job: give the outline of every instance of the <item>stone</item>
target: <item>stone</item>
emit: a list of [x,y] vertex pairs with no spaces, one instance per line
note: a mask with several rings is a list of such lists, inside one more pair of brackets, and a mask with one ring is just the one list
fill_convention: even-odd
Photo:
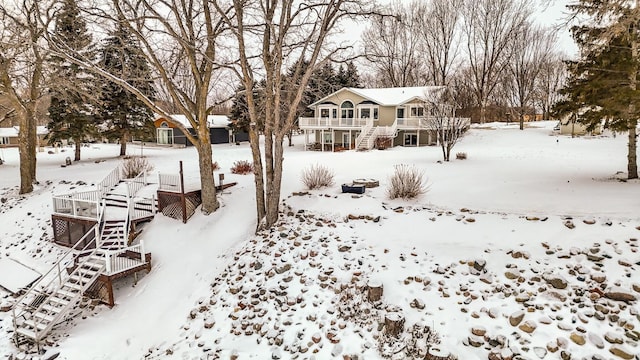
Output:
[[591,343],[599,349],[603,349],[604,347],[604,341],[598,334],[591,332],[588,333],[588,338]]
[[486,328],[485,328],[481,326],[473,326],[471,329],[471,333],[476,336],[483,337],[486,333]]
[[543,274],[543,279],[550,285],[554,288],[557,289],[563,289],[567,288],[568,284],[567,280],[565,278],[558,274],[552,274],[548,273],[544,275]]
[[613,345],[609,350],[612,354],[620,358],[627,360],[631,360],[635,358],[635,355],[636,351],[632,351],[628,349],[628,348],[621,345]]
[[564,224],[567,228],[571,229],[574,229],[575,227],[574,223],[570,220],[568,220],[564,222]]
[[473,268],[478,271],[482,272],[485,269],[486,265],[486,261],[481,259],[478,259],[473,262]]
[[612,344],[623,344],[624,340],[621,334],[609,331],[605,333],[604,337],[606,341]]
[[509,322],[511,325],[512,326],[518,326],[524,318],[524,314],[525,315],[523,311],[518,311],[509,316]]
[[521,330],[527,333],[532,333],[536,330],[537,326],[537,325],[534,321],[530,320],[527,320],[518,327]]
[[547,354],[547,349],[546,349],[542,347],[534,347],[533,350],[534,354],[540,359],[543,359]]
[[546,348],[549,352],[554,353],[558,351],[559,347],[557,341],[551,341],[546,344]]
[[631,302],[636,300],[636,296],[629,291],[626,290],[618,287],[614,287],[616,288],[613,288],[609,291],[604,294],[605,297],[616,301]]
[[484,345],[484,339],[480,336],[473,335],[469,335],[468,338],[468,344],[474,347],[479,347],[483,345]]
[[580,334],[576,332],[572,332],[569,337],[571,341],[578,345],[584,345],[586,342],[586,340],[583,335]]
[[602,283],[606,280],[606,276],[604,273],[600,272],[594,272],[593,274],[592,272],[590,276],[591,280],[592,280],[598,283]]

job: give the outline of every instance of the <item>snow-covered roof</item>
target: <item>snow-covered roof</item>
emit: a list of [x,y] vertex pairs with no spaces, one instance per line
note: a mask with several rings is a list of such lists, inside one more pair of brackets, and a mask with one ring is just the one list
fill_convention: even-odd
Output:
[[[231,123],[226,115],[209,115],[207,119],[210,128],[224,128],[226,127]],[[174,114],[170,116],[176,121],[177,121],[187,128],[192,128],[192,127],[186,116],[181,114]],[[158,118],[166,118],[161,116],[156,117]]]
[[384,88],[343,88],[321,99],[310,105],[311,107],[326,101],[327,99],[340,92],[347,91],[351,92],[383,106],[393,106],[402,105],[417,100],[423,100],[442,91],[445,88],[442,86],[424,86],[420,87],[406,87]]
[[[18,137],[19,133],[19,126],[14,126],[12,127],[1,127],[0,130],[0,137]],[[44,126],[37,126],[37,130],[36,131],[37,135],[44,135],[48,134],[48,129]]]

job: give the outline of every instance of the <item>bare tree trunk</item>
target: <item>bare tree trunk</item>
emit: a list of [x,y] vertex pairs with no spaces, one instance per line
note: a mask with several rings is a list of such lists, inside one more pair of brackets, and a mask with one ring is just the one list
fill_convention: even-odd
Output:
[[267,203],[266,224],[267,228],[272,226],[277,222],[278,218],[279,203],[281,192],[281,185],[283,166],[283,136],[277,135],[273,144],[273,171],[267,192]]
[[266,215],[266,207],[264,185],[264,172],[259,141],[259,135],[255,125],[252,125],[249,130],[249,141],[252,154],[254,169],[256,201],[257,221],[258,222],[257,226],[260,227],[263,220]]
[[519,129],[522,130],[524,129],[524,114],[520,113],[519,116]]
[[74,139],[73,139],[75,144],[74,161],[80,161],[81,159],[81,145],[82,147],[81,139],[76,138]]
[[127,132],[126,130],[121,133],[120,144],[120,156],[126,156],[127,142],[129,136],[128,131]]
[[[217,198],[212,169],[212,150],[210,142],[210,138],[209,127],[201,125],[198,129],[198,136],[199,140],[195,145],[198,151],[200,180],[201,184],[202,208],[203,214],[208,215],[212,213],[218,209],[219,205]],[[203,124],[207,124],[205,120]]]
[[20,120],[19,141],[20,176],[20,189],[19,193],[22,194],[33,192],[33,184],[35,180],[35,172],[31,169],[35,167],[35,156],[32,156],[32,152],[30,144],[30,133],[28,130],[29,119],[30,115],[24,109],[20,109],[17,113]]
[[629,120],[628,141],[628,179],[638,179],[637,156],[637,134],[636,130],[637,126],[637,120]]

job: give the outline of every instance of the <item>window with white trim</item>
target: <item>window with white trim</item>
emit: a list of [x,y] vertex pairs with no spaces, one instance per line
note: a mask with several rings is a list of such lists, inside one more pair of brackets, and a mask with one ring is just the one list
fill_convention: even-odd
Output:
[[425,113],[424,108],[423,106],[410,106],[410,116],[413,117],[423,117]]
[[10,141],[11,140],[7,137],[0,137],[0,145],[9,145]]

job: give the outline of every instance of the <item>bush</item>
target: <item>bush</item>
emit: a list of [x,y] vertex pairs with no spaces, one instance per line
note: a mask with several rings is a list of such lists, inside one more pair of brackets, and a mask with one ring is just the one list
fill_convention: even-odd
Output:
[[248,174],[253,172],[253,164],[250,162],[245,160],[241,160],[239,161],[235,161],[230,171],[234,174],[238,174],[243,175]]
[[121,165],[121,174],[123,178],[127,179],[134,178],[140,174],[144,172],[148,172],[153,170],[153,165],[149,163],[147,159],[143,157],[130,157],[125,159]]
[[212,163],[212,171],[216,171],[220,169],[220,167],[217,161],[216,161]]
[[409,199],[417,197],[427,192],[428,188],[425,183],[423,173],[414,167],[403,164],[394,166],[395,170],[394,174],[390,178],[389,184],[387,189],[387,193],[390,199],[402,198],[403,199]]
[[466,152],[458,152],[456,155],[456,159],[461,160],[465,160],[467,159],[467,155]]
[[315,164],[303,170],[301,177],[303,183],[307,188],[311,190],[330,186],[334,184],[334,175],[332,171],[323,165]]

